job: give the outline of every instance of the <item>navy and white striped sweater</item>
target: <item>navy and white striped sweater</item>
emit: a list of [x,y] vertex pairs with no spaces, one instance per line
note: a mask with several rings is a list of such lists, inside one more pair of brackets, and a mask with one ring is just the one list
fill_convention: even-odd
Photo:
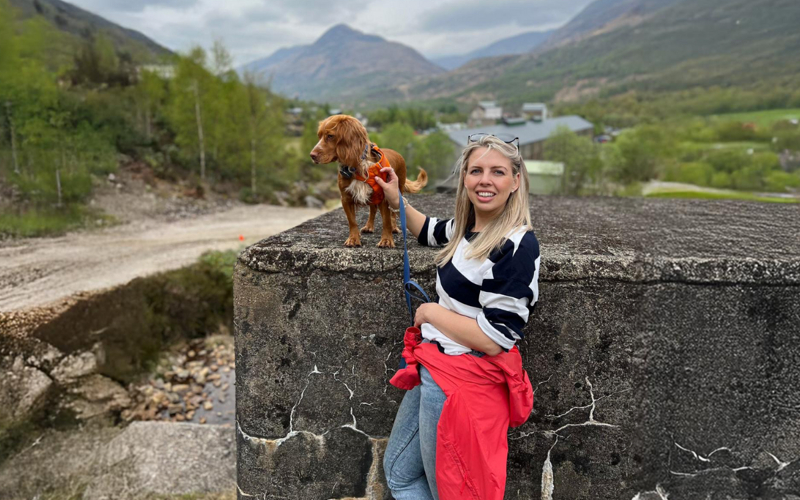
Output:
[[[468,231],[460,243],[452,259],[445,265],[437,269],[436,287],[439,298],[438,303],[445,308],[476,320],[482,331],[502,348],[508,352],[523,335],[522,330],[527,322],[530,312],[538,299],[538,279],[540,263],[539,242],[532,231],[520,230],[511,233],[500,249],[493,251],[486,260],[464,258],[465,251],[469,246],[469,240],[476,234]],[[442,246],[448,243],[454,232],[454,219],[444,220],[427,217],[418,237],[419,243],[424,246]],[[446,354],[455,355],[466,353],[472,350],[450,339],[428,322],[421,326],[422,338],[438,342]]]

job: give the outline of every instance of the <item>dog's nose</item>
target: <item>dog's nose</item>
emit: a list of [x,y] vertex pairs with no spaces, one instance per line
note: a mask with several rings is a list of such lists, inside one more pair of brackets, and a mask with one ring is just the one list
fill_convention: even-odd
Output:
[[318,155],[311,151],[310,156],[312,160],[312,161],[316,163],[318,158]]

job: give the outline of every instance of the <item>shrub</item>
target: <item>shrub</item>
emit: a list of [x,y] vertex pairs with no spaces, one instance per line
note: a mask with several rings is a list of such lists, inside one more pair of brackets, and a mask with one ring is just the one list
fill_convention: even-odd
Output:
[[713,167],[707,163],[697,162],[693,162],[691,163],[683,163],[678,166],[677,181],[701,186],[710,186],[714,171]]
[[731,188],[732,186],[731,176],[726,172],[715,172],[712,176],[710,183],[712,187],[722,189]]
[[765,179],[765,189],[770,192],[785,192],[789,189],[795,189],[800,188],[800,175],[777,170],[778,171],[773,171],[768,174]]

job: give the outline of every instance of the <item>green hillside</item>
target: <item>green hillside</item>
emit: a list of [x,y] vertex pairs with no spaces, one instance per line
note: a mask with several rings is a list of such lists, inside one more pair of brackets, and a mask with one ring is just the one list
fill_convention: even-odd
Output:
[[[428,99],[446,97],[461,99],[492,97],[510,103],[532,100],[575,100],[602,92],[606,96],[633,90],[649,92],[671,92],[710,86],[756,89],[767,84],[771,88],[797,88],[800,81],[800,29],[800,8],[795,0],[696,0],[680,2],[655,13],[651,18],[632,26],[623,26],[601,35],[542,53],[506,58],[486,59],[412,87],[410,94]],[[562,90],[574,86],[572,93]]]
[[125,54],[138,63],[151,62],[157,62],[174,54],[139,32],[122,27],[92,13],[60,0],[9,0],[10,5],[14,10],[19,19],[28,21],[35,20],[42,21],[56,28],[65,35],[64,40],[70,47],[61,48],[60,52],[71,53],[77,47],[101,33],[110,39],[118,54]]

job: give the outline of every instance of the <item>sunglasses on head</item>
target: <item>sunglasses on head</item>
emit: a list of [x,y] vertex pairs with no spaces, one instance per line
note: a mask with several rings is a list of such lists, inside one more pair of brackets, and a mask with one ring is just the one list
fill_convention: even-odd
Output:
[[519,138],[514,136],[510,134],[498,134],[498,135],[486,133],[476,133],[468,136],[468,143],[478,142],[485,137],[494,137],[508,144],[514,144],[518,151],[519,149]]

